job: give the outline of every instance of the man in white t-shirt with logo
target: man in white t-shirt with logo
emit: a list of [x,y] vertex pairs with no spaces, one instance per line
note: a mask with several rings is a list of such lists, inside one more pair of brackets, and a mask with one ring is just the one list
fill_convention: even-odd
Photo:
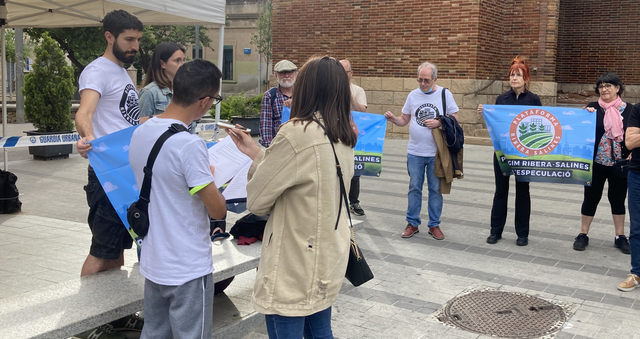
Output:
[[[139,120],[138,94],[132,81],[123,65],[132,63],[139,48],[139,44],[142,37],[143,24],[133,15],[123,10],[115,10],[104,16],[103,23],[104,35],[107,41],[105,53],[85,67],[79,78],[79,90],[81,94],[81,101],[75,120],[77,131],[83,138],[76,143],[78,151],[85,159],[90,149],[92,140],[137,124]],[[89,226],[92,232],[92,241],[90,251],[82,267],[81,276],[84,276],[122,266],[124,262],[123,251],[132,247],[132,239],[109,201],[92,168],[89,165],[88,184],[84,187],[90,209],[88,219]]]
[[440,220],[443,204],[443,198],[440,192],[440,179],[434,175],[435,159],[437,149],[432,133],[432,129],[438,128],[443,124],[435,118],[443,115],[442,91],[445,91],[446,106],[446,114],[458,118],[457,114],[459,110],[450,91],[436,85],[437,77],[437,67],[433,64],[426,62],[418,66],[418,78],[419,88],[410,92],[403,107],[401,116],[395,116],[392,112],[388,111],[384,114],[387,119],[398,126],[404,126],[410,123],[407,162],[407,167],[410,178],[410,185],[408,195],[408,206],[406,218],[408,223],[402,235],[403,238],[408,238],[417,233],[421,220],[419,216],[422,206],[422,191],[426,172],[429,195],[428,194],[429,233],[433,238],[440,240],[444,239],[444,235],[440,229]]
[[210,218],[221,219],[226,215],[226,202],[213,181],[213,168],[209,163],[208,152],[204,140],[186,131],[191,122],[199,119],[206,114],[213,104],[218,103],[223,99],[219,95],[221,72],[213,63],[199,58],[184,64],[177,72],[173,81],[173,97],[165,112],[147,121],[134,131],[130,144],[129,159],[138,187],[142,187],[145,166],[151,150],[158,138],[174,124],[184,127],[184,132],[179,132],[168,138],[160,149],[152,169],[152,180],[148,210],[149,220],[149,230],[144,240],[140,261],[140,272],[146,278],[144,296],[145,324],[140,338],[212,338],[213,277],[212,246],[210,238]]

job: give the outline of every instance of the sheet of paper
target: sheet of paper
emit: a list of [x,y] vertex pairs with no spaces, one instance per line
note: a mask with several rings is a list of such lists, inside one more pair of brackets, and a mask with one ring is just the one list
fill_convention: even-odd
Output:
[[[235,176],[246,166],[251,163],[251,158],[240,152],[230,137],[226,137],[209,149],[209,161],[214,167],[214,180],[218,188],[227,182]],[[245,173],[244,185],[246,186],[246,175]]]
[[229,184],[225,189],[222,194],[225,198],[228,201],[236,199],[246,199],[247,195],[246,184],[247,186],[247,175],[250,167],[252,163],[249,162],[235,175]]

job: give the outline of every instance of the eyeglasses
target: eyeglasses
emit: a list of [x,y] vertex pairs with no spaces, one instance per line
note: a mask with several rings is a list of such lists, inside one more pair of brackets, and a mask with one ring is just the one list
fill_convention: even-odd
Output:
[[426,84],[430,83],[435,79],[425,79],[419,78],[418,77],[417,82],[421,83],[425,83]]
[[217,105],[218,104],[223,100],[222,96],[218,95],[217,97],[212,95],[207,95],[198,99],[198,100],[202,100],[206,98],[211,98],[215,101],[213,101],[213,105]]
[[346,72],[348,73],[353,71],[352,68],[351,70],[347,70]]
[[518,77],[522,78],[524,76],[520,73],[513,73],[509,75],[511,76],[509,77]]
[[598,88],[599,90],[606,89],[610,89],[615,85],[609,84],[601,84]]

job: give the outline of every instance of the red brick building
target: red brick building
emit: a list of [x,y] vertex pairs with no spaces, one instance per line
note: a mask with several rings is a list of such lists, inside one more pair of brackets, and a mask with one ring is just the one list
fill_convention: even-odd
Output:
[[[466,134],[472,136],[482,129],[482,122],[475,109],[479,103],[493,103],[497,95],[508,89],[507,72],[512,58],[517,55],[525,56],[532,70],[532,91],[540,95],[545,105],[556,105],[557,91],[572,92],[591,90],[598,76],[607,71],[616,71],[627,85],[625,100],[634,103],[640,100],[640,86],[640,40],[636,31],[640,24],[640,0],[620,0],[605,4],[596,0],[344,0],[274,0],[273,23],[273,60],[288,59],[300,66],[312,55],[327,55],[351,60],[357,78],[355,82],[367,91],[370,112],[379,113],[390,110],[398,115],[408,92],[417,87],[416,78],[417,66],[424,61],[434,62],[439,67],[438,84],[451,90],[461,111],[461,120]],[[389,136],[406,137],[407,129],[390,125]]]

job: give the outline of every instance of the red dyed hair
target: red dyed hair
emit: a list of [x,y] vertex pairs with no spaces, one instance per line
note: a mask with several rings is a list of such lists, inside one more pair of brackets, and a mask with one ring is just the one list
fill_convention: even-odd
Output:
[[523,75],[523,79],[525,83],[525,90],[528,91],[529,89],[529,84],[531,75],[530,74],[530,70],[528,65],[526,64],[525,59],[519,56],[517,56],[512,60],[512,65],[509,71],[509,76],[517,70],[521,71]]

